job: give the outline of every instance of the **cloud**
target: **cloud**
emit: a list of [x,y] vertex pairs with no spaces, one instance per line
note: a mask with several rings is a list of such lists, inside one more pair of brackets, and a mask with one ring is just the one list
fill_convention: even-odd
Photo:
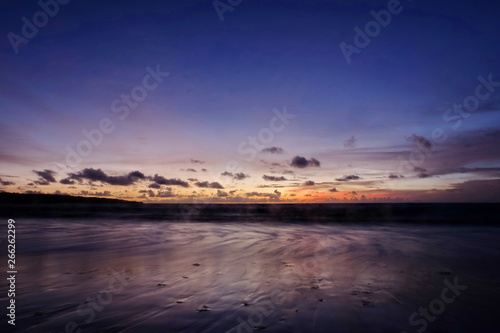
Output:
[[166,188],[166,190],[164,191],[157,191],[156,193],[152,190],[140,190],[139,193],[143,193],[145,197],[145,193],[146,194],[150,197],[167,198],[171,197],[175,197],[176,195],[173,193],[172,188]]
[[53,175],[55,174],[55,172],[51,170],[46,169],[42,171],[33,170],[33,172],[37,174],[41,179],[47,182],[52,183],[56,182],[56,180]]
[[356,175],[346,175],[348,176],[344,176],[340,178],[337,178],[334,180],[339,181],[346,181],[357,180],[362,179],[362,178]]
[[251,192],[245,193],[246,197],[267,197],[269,200],[274,201],[279,201],[281,193],[276,190],[275,191],[274,193],[256,192]]
[[59,183],[67,185],[74,185],[75,183],[75,181],[70,179],[71,178],[63,178],[65,179],[61,179],[59,182]]
[[220,190],[217,190],[217,194],[215,194],[219,197],[228,197],[228,193]]
[[157,183],[153,183],[148,186],[149,188],[160,189],[161,187],[161,185]]
[[420,146],[420,147],[424,148],[428,150],[431,150],[432,146],[432,143],[427,139],[421,136],[419,136],[414,134],[408,138],[407,139],[408,141],[413,142]]
[[10,181],[3,181],[0,177],[0,185],[5,186],[11,185],[15,185],[15,183]]
[[185,169],[184,171],[192,172],[196,172],[198,171],[192,168],[187,168],[189,169]]
[[320,162],[314,158],[312,158],[309,160],[308,160],[304,157],[299,156],[295,156],[292,160],[290,165],[293,167],[299,168],[314,167],[318,167],[320,166]]
[[196,182],[195,184],[197,187],[204,188],[224,189],[224,188],[221,184],[217,182],[213,182],[209,183],[208,181],[205,181],[201,182]]
[[27,190],[23,192],[26,194],[43,194],[43,192],[39,190],[40,191]]
[[111,196],[111,192],[109,191],[98,192],[98,191],[95,192],[83,190],[78,193],[79,195],[94,196],[102,196],[107,197]]
[[333,192],[334,193],[339,191],[335,188],[331,188],[333,189],[329,189],[329,192]]
[[191,163],[196,164],[203,164],[206,162],[204,161],[203,161],[195,159],[191,159],[191,161],[190,159]]
[[105,173],[100,169],[86,168],[76,173],[70,173],[68,178],[64,180],[75,180],[81,183],[83,180],[96,181],[112,185],[125,186],[131,185],[136,183],[137,181],[146,179],[145,175],[138,171],[134,171],[122,176],[110,176]]
[[166,191],[157,191],[156,196],[156,197],[161,198],[168,198],[177,196],[173,193],[172,189],[168,188],[167,189]]
[[404,178],[404,176],[403,175],[393,174],[389,174],[388,177],[390,179],[395,179]]
[[356,147],[356,145],[357,139],[353,136],[352,136],[344,142],[344,147],[348,148],[352,148]]
[[311,180],[309,180],[305,182],[301,185],[306,186],[314,186],[315,184],[315,182]]
[[153,177],[149,177],[150,179],[151,180],[157,184],[161,185],[180,186],[185,187],[189,187],[189,183],[185,181],[178,179],[168,179],[164,177],[157,174],[156,173]]
[[227,176],[231,177],[236,180],[242,180],[246,178],[249,178],[250,176],[246,174],[239,172],[241,173],[233,173],[225,171],[226,172],[221,173],[222,176]]
[[288,179],[283,176],[278,176],[280,177],[274,176],[263,175],[263,177],[262,178],[267,181],[285,181]]
[[268,147],[270,148],[265,148],[261,150],[262,153],[279,154],[283,154],[284,152],[284,150],[282,148],[278,147]]
[[149,190],[140,190],[139,193],[148,194],[149,197],[154,197],[156,196],[154,192],[155,191]]

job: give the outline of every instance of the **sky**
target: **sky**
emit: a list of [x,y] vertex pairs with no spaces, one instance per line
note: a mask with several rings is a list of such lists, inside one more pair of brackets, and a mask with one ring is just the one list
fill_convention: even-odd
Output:
[[500,4],[492,1],[456,1],[252,0],[125,1],[104,3],[96,1],[41,0],[0,3],[0,190],[5,192],[61,194],[115,198],[146,202],[297,203],[326,202],[500,202]]

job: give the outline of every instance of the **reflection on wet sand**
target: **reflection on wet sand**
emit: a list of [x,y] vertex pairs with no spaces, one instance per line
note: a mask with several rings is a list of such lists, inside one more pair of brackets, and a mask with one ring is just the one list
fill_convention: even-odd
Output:
[[178,222],[31,220],[18,225],[19,265],[17,332],[136,332],[252,332],[257,329],[272,332],[414,332],[424,324],[411,326],[408,319],[410,315],[439,296],[447,279],[452,282],[455,277],[469,287],[433,321],[428,323],[430,332],[473,332],[492,325],[499,300],[496,261],[500,254],[498,229],[487,227],[342,225],[265,223],[184,223]]

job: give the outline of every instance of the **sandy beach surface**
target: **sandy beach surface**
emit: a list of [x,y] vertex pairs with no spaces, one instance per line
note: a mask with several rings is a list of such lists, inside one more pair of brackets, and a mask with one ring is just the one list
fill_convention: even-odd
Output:
[[[26,219],[17,222],[16,328],[2,322],[2,331],[25,332],[290,332],[498,332],[497,319],[500,313],[500,229],[496,227],[392,225],[289,224],[285,223],[198,223],[127,220]],[[0,291],[2,305],[6,303],[7,285],[2,284]],[[420,307],[427,309],[425,313],[418,313]]]

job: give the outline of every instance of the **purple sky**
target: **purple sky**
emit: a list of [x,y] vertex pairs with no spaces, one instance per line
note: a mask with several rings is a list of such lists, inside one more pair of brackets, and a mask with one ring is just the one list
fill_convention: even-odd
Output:
[[[490,1],[327,1],[244,1],[233,7],[226,2],[198,1],[167,2],[162,1],[106,3],[74,0],[62,5],[54,0],[41,0],[42,6],[34,1],[20,1],[1,5],[0,84],[0,190],[14,192],[34,192],[113,197],[152,202],[282,202],[411,201],[438,202],[500,201],[500,5]],[[356,36],[357,32],[368,28],[368,36]],[[388,24],[375,23],[374,13]],[[36,34],[30,28],[34,21],[39,23]],[[53,17],[42,13],[44,5]]]

